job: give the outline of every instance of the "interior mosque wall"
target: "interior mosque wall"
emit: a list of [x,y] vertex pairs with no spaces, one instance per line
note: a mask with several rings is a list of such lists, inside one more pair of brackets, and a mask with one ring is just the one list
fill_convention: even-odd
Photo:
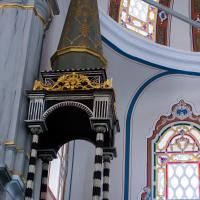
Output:
[[[156,123],[160,116],[169,114],[172,105],[183,99],[191,104],[196,113],[200,113],[200,105],[199,85],[200,83],[199,54],[197,54],[181,51],[155,44],[130,32],[119,26],[100,11],[101,24],[102,34],[104,38],[103,50],[104,54],[108,61],[108,77],[113,79],[113,86],[116,93],[117,111],[117,115],[119,119],[121,130],[116,136],[117,157],[111,163],[111,172],[110,199],[121,200],[126,200],[130,199],[139,200],[144,186],[146,186],[147,138],[151,135]],[[69,164],[66,188],[67,200],[91,199],[93,166],[94,160],[94,149],[92,145],[84,141],[75,141],[75,147],[73,142],[70,142],[69,153]],[[56,49],[66,14],[69,1],[58,1],[61,12],[59,16],[55,16],[46,34],[41,61],[41,70],[50,69],[50,58]],[[181,30],[181,35],[185,37],[186,43],[171,38],[171,46],[185,50],[191,50],[191,45],[189,40],[190,34],[189,28],[185,26]],[[180,25],[176,26],[172,18],[171,33],[180,27],[182,23],[176,22]],[[189,1],[180,1],[186,6]],[[181,37],[177,33],[173,37]],[[178,9],[176,3],[173,7]],[[184,10],[184,6],[180,7]],[[127,147],[130,143],[130,148]],[[111,32],[108,27],[112,30]]]
[[[196,112],[200,114],[199,103],[199,90],[200,78],[197,76],[183,75],[177,74],[164,76],[157,79],[148,86],[144,88],[143,84],[163,71],[155,69],[140,63],[135,62],[122,57],[118,60],[118,55],[108,47],[104,46],[104,53],[109,60],[108,76],[113,78],[113,84],[116,94],[117,108],[117,112],[120,123],[121,131],[120,133],[116,135],[116,144],[118,155],[111,163],[111,184],[110,199],[114,199],[119,200],[124,199],[124,188],[127,178],[124,173],[127,166],[124,165],[125,160],[129,154],[129,198],[130,199],[139,199],[144,186],[146,186],[146,176],[147,146],[146,142],[148,137],[152,134],[156,123],[161,115],[166,115],[170,114],[170,110],[172,105],[183,99],[191,104]],[[69,167],[66,194],[71,196],[66,199],[74,199],[81,200],[84,195],[86,198],[90,198],[91,193],[92,175],[94,150],[88,142],[78,141],[74,148],[74,153],[71,151],[69,162]],[[142,92],[139,96],[135,104],[130,122],[131,126],[130,133],[127,132],[128,111],[132,101],[137,96],[137,92],[142,88],[143,88]],[[130,148],[127,153],[126,150],[127,134],[130,134]],[[91,171],[87,175],[83,172],[84,170]],[[80,188],[79,192],[77,192],[77,188]]]
[[[50,26],[46,32],[43,45],[43,49],[41,58],[41,62],[40,67],[41,65],[41,71],[46,70],[50,70],[51,68],[50,60],[49,58],[54,54],[57,49],[57,45],[58,45],[61,33],[64,23],[66,17],[70,2],[70,0],[59,0],[58,3],[58,4],[60,11],[59,15],[54,16],[50,25]],[[108,12],[109,0],[100,0],[102,1],[98,1],[99,8],[100,6],[104,12],[105,10],[107,14]]]
[[[22,190],[25,185],[24,180],[26,176],[28,167],[28,153],[30,149],[30,143],[31,135],[27,134],[27,130],[24,125],[24,121],[27,116],[27,101],[26,90],[31,89],[35,79],[38,75],[38,68],[40,61],[40,56],[42,47],[42,43],[45,26],[50,16],[49,8],[46,2],[37,3],[37,0],[33,6],[33,2],[20,1],[16,2],[5,1],[1,2],[0,16],[0,26],[2,27],[0,33],[0,68],[1,72],[0,76],[1,82],[0,91],[1,95],[0,100],[1,104],[0,131],[0,155],[1,175],[1,190],[0,198],[5,199],[22,199],[23,194]],[[15,193],[15,197],[13,197],[13,192]],[[22,3],[19,7],[18,3]],[[30,4],[26,6],[22,4]],[[7,177],[2,179],[6,175]],[[34,10],[38,9],[37,12]],[[38,17],[39,14],[41,18]]]
[[79,200],[84,199],[89,199],[91,198],[93,182],[92,180],[93,178],[93,171],[94,167],[95,147],[94,145],[87,141],[81,140],[75,140],[77,141],[72,141],[69,143],[70,147],[68,166],[68,173],[66,183],[64,199],[68,200],[71,199],[75,199]]
[[[41,70],[45,70],[50,69],[50,61],[49,59],[53,54],[56,50],[59,41],[60,35],[69,6],[69,0],[65,1],[63,0],[59,0],[58,2],[60,10],[60,14],[54,17],[50,25],[50,26],[46,32],[44,40],[43,49],[41,60]],[[171,17],[171,24],[169,27],[169,46],[173,48],[182,50],[191,51],[192,49],[192,41],[191,26],[186,23],[174,17]],[[190,0],[176,0],[173,4],[173,9],[178,12],[188,17],[189,17],[191,12],[190,9]],[[101,0],[103,1],[98,1],[99,7],[103,14],[107,13],[108,14],[110,0]],[[141,38],[145,40],[148,40],[137,34],[133,32],[129,31],[131,35],[132,35],[138,38]]]
[[154,82],[146,88],[139,98],[135,106],[132,117],[131,121],[130,142],[130,166],[129,189],[129,199],[139,199],[143,188],[146,184],[147,170],[146,162],[147,164],[147,138],[150,137],[155,129],[155,125],[156,123],[162,115],[169,115],[171,112],[171,107],[182,99],[188,103],[192,105],[193,109],[196,114],[200,114],[200,106],[199,99],[200,99],[198,86],[200,82],[200,78],[186,75],[178,75],[174,75],[164,76]]
[[11,1],[1,1],[0,6],[0,24],[1,28],[0,35],[0,78],[1,82],[0,89],[1,114],[0,121],[0,173],[0,199],[8,200],[9,199],[24,199],[24,195],[25,181],[27,177],[28,163],[29,163],[31,143],[31,134],[27,130],[25,126],[24,120],[27,119],[28,105],[26,91],[32,89],[34,81],[38,76],[41,53],[43,41],[43,36],[51,16],[50,11],[51,7],[47,1]]
[[[50,60],[49,58],[53,55],[56,50],[59,40],[61,32],[64,22],[68,9],[70,1],[59,0],[58,3],[60,10],[60,14],[55,16],[54,17],[50,25],[50,26],[46,32],[43,45],[43,49],[41,59],[41,71],[50,69]],[[171,24],[169,27],[170,36],[169,41],[169,46],[174,49],[178,49],[188,51],[192,51],[192,47],[191,26],[186,23],[174,17],[173,16],[171,20]],[[110,27],[117,30],[120,28],[121,30],[117,32],[120,33],[122,29],[124,34],[117,34],[127,42],[127,38],[125,34],[129,34],[132,38],[128,37],[130,41],[128,41],[131,45],[129,47],[125,52],[132,51],[131,46],[135,39],[143,40],[146,43],[154,43],[143,37],[139,35],[134,32],[127,30],[123,30],[126,28],[117,25],[111,18],[107,16],[109,8],[110,0],[103,0],[98,2],[100,11],[101,29],[104,36],[107,28],[111,29]],[[190,17],[190,0],[176,0],[173,4],[173,9],[178,12],[186,16]],[[113,37],[110,31],[108,38]],[[175,56],[179,57],[175,52]],[[104,24],[108,24],[105,27]],[[160,49],[162,49],[162,44]]]
[[[173,16],[169,15],[168,16],[168,26],[166,31],[168,32],[168,37],[166,38],[167,42],[166,42],[168,46],[179,49],[190,51],[192,51],[192,39],[191,26],[187,23],[180,20]],[[191,0],[172,0],[168,2],[170,2],[172,10],[181,14],[189,18],[191,18]],[[109,6],[105,9],[103,10],[108,14]],[[119,4],[117,3],[113,3],[116,1],[112,0],[112,4]],[[162,32],[161,37],[163,37],[163,33]],[[121,0],[122,3],[125,0]],[[134,32],[133,34],[138,34]],[[164,22],[162,23],[165,23],[165,19]],[[120,2],[120,0],[117,1]],[[108,5],[110,4],[109,2]],[[101,7],[104,8],[106,7]]]
[[42,71],[47,70],[51,70],[50,57],[54,54],[57,49],[57,48],[62,30],[65,20],[69,6],[70,2],[70,0],[59,0],[58,3],[59,8],[60,12],[59,15],[55,15],[51,22],[50,26],[46,32],[44,38],[42,56],[41,54],[40,70]]

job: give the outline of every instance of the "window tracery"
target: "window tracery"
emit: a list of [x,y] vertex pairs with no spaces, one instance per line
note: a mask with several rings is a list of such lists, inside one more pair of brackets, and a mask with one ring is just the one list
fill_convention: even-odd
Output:
[[[121,0],[120,9],[119,19],[119,23],[123,26],[140,34],[154,41],[155,41],[155,30],[157,14],[157,8],[154,7],[146,3],[141,0]],[[158,2],[160,0],[154,0]]]
[[[123,26],[141,35],[150,39],[151,40],[163,45],[168,45],[169,41],[169,29],[171,20],[171,16],[164,12],[165,11],[158,10],[154,7],[146,3],[141,0],[110,0],[110,3],[109,14],[112,18]],[[173,1],[169,0],[154,0],[156,1],[163,5],[167,7],[172,7]]]
[[180,124],[178,125],[174,125],[165,131],[160,138],[156,141],[156,145],[154,148],[155,156],[154,158],[156,162],[154,166],[156,171],[155,177],[156,187],[156,191],[155,198],[161,200],[171,200],[196,199],[200,199],[199,187],[200,173],[200,165],[199,161],[200,157],[199,152],[200,130],[196,127],[189,124]]
[[172,107],[171,115],[167,116],[162,116],[158,122],[157,122],[155,130],[151,138],[148,139],[148,175],[147,186],[151,188],[152,194],[152,199],[159,200],[195,200],[200,199],[200,129],[200,115],[194,115],[192,111],[192,107],[188,104],[182,100],[177,104]]

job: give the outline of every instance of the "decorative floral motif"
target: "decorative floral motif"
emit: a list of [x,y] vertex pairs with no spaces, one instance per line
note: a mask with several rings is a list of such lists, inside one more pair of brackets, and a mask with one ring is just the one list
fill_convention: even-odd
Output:
[[165,11],[160,11],[158,15],[160,18],[161,22],[163,22],[167,19],[167,15]]
[[[200,115],[196,115],[193,113],[192,106],[184,101],[185,100],[180,100],[177,104],[173,105],[171,110],[171,114],[167,116],[161,116],[152,135],[148,140],[148,178],[147,182],[152,192],[152,198],[161,200],[174,199],[200,199],[200,193],[198,185],[200,178],[200,164],[199,166],[200,158]],[[187,182],[191,182],[191,185],[183,185]],[[186,171],[191,174],[189,176]],[[192,169],[194,171],[191,173]]]
[[191,106],[190,106],[187,104],[182,100],[174,107],[173,114],[174,116],[178,118],[183,119],[188,117],[191,116],[192,112]]
[[82,90],[101,89],[108,89],[112,87],[112,83],[111,80],[108,80],[101,84],[90,80],[87,76],[80,74],[74,73],[63,75],[56,80],[58,81],[54,81],[52,80],[45,84],[40,81],[37,80],[35,81],[33,90],[37,90],[56,91],[75,90]]
[[168,157],[166,156],[158,156],[159,160],[158,160],[161,164],[165,164],[168,160]]
[[[183,194],[177,192],[178,188],[182,188],[182,182],[191,182],[195,179],[199,180],[200,176],[199,174],[200,170],[200,166],[198,166],[199,161],[200,161],[198,156],[200,152],[199,150],[200,144],[199,146],[200,138],[200,133],[199,129],[185,122],[181,124],[174,125],[164,131],[160,136],[156,143],[154,150],[156,156],[154,158],[154,164],[153,168],[155,169],[153,182],[155,182],[154,188],[154,195],[155,199],[161,199],[165,200],[170,199],[199,199],[200,193],[197,186],[193,186],[191,192],[195,193],[194,198],[191,197],[191,193],[189,194],[183,192]],[[190,170],[191,166],[195,167],[195,174]],[[190,174],[192,173],[194,174],[190,176],[185,174],[186,168]],[[185,186],[185,189],[188,190],[189,186]],[[174,198],[170,197],[174,196]]]
[[151,200],[151,191],[149,187],[144,187],[143,190],[143,192],[141,196],[141,200]]
[[191,105],[190,105],[183,100],[180,100],[179,103],[175,104],[172,108],[171,115],[167,116],[161,116],[159,121],[157,122],[156,127],[156,131],[158,131],[162,129],[166,125],[175,121],[180,121],[184,120],[191,121],[197,123],[199,123],[200,122],[200,118],[199,114],[198,116],[194,114],[193,115],[193,111]]

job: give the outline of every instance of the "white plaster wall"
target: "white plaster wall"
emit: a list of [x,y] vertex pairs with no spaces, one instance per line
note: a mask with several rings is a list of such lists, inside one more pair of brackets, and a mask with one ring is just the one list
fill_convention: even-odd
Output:
[[182,99],[191,104],[195,113],[200,114],[200,96],[199,91],[200,77],[191,76],[183,75],[171,75],[169,76],[160,78],[154,82],[148,87],[144,91],[140,97],[137,103],[132,116],[131,131],[131,138],[130,161],[130,183],[129,187],[131,192],[129,199],[140,199],[139,196],[142,189],[146,184],[146,177],[147,145],[146,141],[147,137],[151,136],[154,129],[156,123],[159,119],[161,115],[169,115],[171,110],[171,106],[177,103]]
[[42,161],[41,159],[37,159],[36,164],[36,170],[35,174],[36,174],[35,178],[34,182],[35,181],[34,185],[33,194],[33,199],[40,199],[40,190],[39,188],[41,187],[41,183],[42,169]]
[[[168,114],[170,110],[170,106],[176,103],[181,97],[198,107],[198,87],[200,78],[178,75],[169,77],[160,79],[145,89],[138,101],[134,110],[134,116],[132,117],[131,140],[130,184],[130,196],[128,200],[137,200],[142,189],[146,184],[146,139],[151,133],[156,122],[161,114]],[[112,161],[111,168],[111,185],[110,200],[123,200],[124,175],[125,145],[125,126],[127,113],[131,100],[143,83],[153,76],[162,71],[128,59],[118,54],[109,47],[104,44],[103,48],[104,54],[108,61],[108,77],[113,79],[113,85],[116,93],[117,107],[117,114],[120,122],[121,132],[116,135],[116,144],[118,157]],[[199,54],[189,54],[185,52],[167,48],[163,48],[159,45],[155,45],[150,42],[135,36],[127,31],[122,30],[116,23],[110,21],[101,14],[101,18],[102,32],[104,36],[118,47],[132,55],[154,63],[169,67],[187,70],[193,70],[198,71],[197,67],[200,62],[194,58],[199,56]],[[82,141],[76,141],[72,183],[71,181],[72,163],[72,151],[73,145],[70,145],[69,167],[67,181],[69,186],[71,184],[71,198],[66,197],[67,200],[74,200],[91,199],[92,189],[92,182],[94,155],[94,149],[89,143]],[[66,6],[68,9],[69,1],[59,1],[61,11],[61,15],[55,17],[46,34],[43,50],[41,65],[41,70],[50,69],[50,57],[56,50],[59,39],[66,14]],[[190,50],[189,35],[189,30],[187,27],[176,31],[180,31],[184,35],[185,39],[180,41],[175,38],[181,36],[175,34],[171,42],[175,48],[182,48],[185,50]],[[188,1],[182,0],[176,0],[180,5],[186,5]],[[172,23],[172,32],[177,28]],[[106,8],[106,1],[102,1],[102,5]],[[183,57],[188,62],[181,63]],[[69,195],[69,187],[66,190],[66,195]],[[180,10],[187,10],[182,6]],[[178,4],[174,6],[178,9]]]
[[[5,164],[9,166],[8,169],[13,171],[13,173],[25,176],[27,168],[25,168],[27,158],[26,154],[30,146],[30,136],[27,132],[24,122],[27,116],[27,103],[28,105],[26,90],[32,89],[34,81],[38,75],[38,71],[44,28],[43,24],[39,18],[35,14],[33,10],[29,9],[24,9],[7,8],[3,9],[0,9],[0,26],[3,27],[0,31],[0,77],[1,81],[0,90],[0,100],[1,104],[0,109],[1,114],[0,119],[0,143],[7,141],[13,142],[16,146],[8,153],[6,150]],[[15,149],[21,149],[21,151]]]
[[[181,98],[195,106],[194,109],[197,113],[200,113],[199,100],[200,99],[199,90],[200,77],[184,75],[170,75],[154,82],[142,92],[141,96],[138,100],[134,109],[134,115],[132,116],[131,131],[130,170],[130,194],[129,199],[139,200],[143,188],[146,184],[146,140],[151,134],[154,128],[156,122],[162,114],[169,114],[172,105],[177,103]],[[113,78],[113,85],[116,93],[117,107],[117,114],[119,118],[121,130],[120,134],[116,135],[116,145],[118,153],[118,157],[112,161],[111,168],[111,185],[110,200],[123,200],[123,190],[124,184],[123,180],[124,176],[125,144],[125,126],[128,108],[132,99],[141,85],[151,77],[161,72],[157,70],[139,63],[126,59],[122,56],[116,54],[113,50],[108,47],[104,46],[104,51],[105,55],[108,60],[108,76]]]
[[[125,156],[124,151],[125,143],[124,139],[125,133],[125,122],[127,110],[132,97],[139,87],[143,82],[159,72],[159,70],[147,67],[142,64],[131,61],[119,55],[110,48],[104,45],[104,53],[108,61],[108,77],[113,79],[113,85],[116,93],[117,107],[117,115],[119,119],[121,128],[121,132],[116,135],[117,158],[114,159],[111,164],[111,171],[110,200],[123,200],[124,174],[124,162]],[[75,200],[90,199],[92,194],[92,187],[94,160],[94,156],[95,150],[93,145],[87,142],[83,141],[75,141],[75,148],[73,170],[72,169],[72,153],[73,146],[70,141],[69,166],[67,181],[66,196],[66,200]],[[69,199],[70,189],[71,184],[71,196]]]
[[[65,200],[76,200],[91,199],[92,194],[93,176],[94,163],[95,151],[95,146],[92,144],[86,141],[81,140],[77,140],[74,142],[70,142],[70,146],[69,163],[69,169],[67,179],[65,198]],[[74,156],[73,153],[73,147],[74,149]]]
[[[33,84],[34,79],[36,79],[38,72],[38,64],[39,66],[41,48],[43,36],[44,28],[42,23],[32,10],[24,9],[17,9],[9,8],[7,9],[0,9],[1,20],[0,21],[0,26],[3,27],[0,32],[0,72],[1,72],[0,76],[1,80],[0,93],[1,93],[0,100],[2,106],[0,108],[1,113],[0,120],[0,132],[2,133],[0,136],[0,141],[10,140],[11,141],[15,141],[17,129],[24,129],[24,123],[18,123],[19,121],[24,120],[25,115],[21,116],[23,112],[27,112],[22,101],[26,102],[27,98],[25,95],[25,89],[31,89]],[[22,137],[23,137],[21,133],[17,133]],[[24,141],[21,137],[21,142],[25,142]],[[25,144],[19,144],[22,146]]]
[[51,56],[56,52],[57,48],[60,38],[62,30],[65,20],[70,2],[70,0],[59,0],[58,3],[60,11],[59,15],[54,16],[52,22],[51,22],[49,27],[48,30],[47,30],[44,38],[43,47],[41,58],[41,64],[40,62],[41,71],[50,70],[51,70],[51,66],[50,61]]
[[[142,189],[146,184],[146,140],[151,134],[154,128],[156,122],[162,114],[169,114],[172,105],[176,103],[182,98],[193,105],[196,112],[200,114],[200,100],[199,89],[200,79],[199,77],[183,75],[169,75],[171,76],[164,77],[154,82],[148,87],[144,91],[138,100],[132,117],[131,130],[130,170],[130,194],[129,199],[139,200]],[[121,132],[116,135],[116,144],[118,155],[118,157],[112,161],[111,168],[111,185],[110,200],[123,200],[124,175],[125,145],[125,124],[127,112],[131,100],[143,83],[148,79],[159,72],[158,70],[146,66],[142,64],[131,61],[117,54],[108,47],[104,46],[104,52],[108,60],[108,76],[113,78],[113,83],[116,94],[117,104],[117,114],[119,118],[121,128]],[[71,180],[71,172],[72,168],[69,167],[68,176],[68,185],[71,185],[71,198],[66,200],[77,200],[88,199],[91,197],[94,154],[94,147],[87,142],[81,141],[76,142],[73,170],[72,183]],[[68,166],[72,166],[72,161],[70,161]],[[66,195],[70,193],[67,191]]]
[[113,79],[113,86],[115,90],[116,94],[117,111],[117,115],[119,119],[121,132],[116,135],[117,158],[114,159],[111,164],[111,174],[110,197],[111,200],[123,200],[124,178],[124,172],[125,150],[126,116],[132,96],[136,93],[139,87],[148,79],[152,76],[158,73],[158,70],[151,68],[139,63],[126,59],[122,56],[116,54],[113,50],[108,47],[104,47],[104,52],[108,61],[108,77]]
[[26,59],[29,34],[30,34],[31,23],[33,12],[30,10],[19,10],[10,8],[12,9],[1,9],[0,12],[1,18],[0,22],[0,26],[3,27],[0,32],[0,73],[1,80],[0,91],[0,101],[2,106],[0,108],[1,115],[0,118],[0,133],[1,131],[0,139],[2,142],[6,140],[14,140],[16,130],[18,110],[19,108],[21,93],[21,89],[23,81],[24,70]]
[[[170,18],[171,22],[169,28],[169,46],[174,48],[183,50],[190,51],[192,50],[192,45],[191,30],[191,26],[187,23],[180,20],[175,17],[171,16]],[[173,0],[172,7],[173,10],[189,18],[191,18],[191,5],[190,0]],[[102,1],[98,1],[99,6],[105,13],[109,14],[109,8],[110,0],[100,0]],[[133,35],[138,35],[133,32]]]
[[56,158],[58,159],[53,159],[55,160],[51,161],[50,166],[48,178],[48,186],[51,190],[51,191],[56,198],[57,198],[58,194],[59,178],[60,171],[60,167],[61,163],[60,158]]
[[[170,68],[180,69],[186,71],[200,71],[200,68],[195,67],[198,66],[200,61],[200,53],[196,53],[185,51],[183,50],[190,50],[189,40],[191,44],[189,32],[180,32],[174,35],[172,39],[175,43],[177,41],[179,45],[184,45],[183,49],[178,48],[175,44],[173,49],[165,46],[157,44],[143,37],[140,37],[132,32],[122,27],[108,16],[105,11],[99,6],[100,10],[99,10],[101,25],[101,31],[103,36],[118,47],[123,51],[129,54],[147,61]],[[41,57],[41,71],[51,69],[50,64],[50,57],[55,53],[60,37],[62,29],[68,8],[69,4],[69,0],[65,1],[59,0],[60,15],[54,17],[52,22],[49,28],[46,33],[44,40],[43,49]],[[185,9],[186,4],[184,4],[185,0],[183,0],[183,9]],[[179,24],[176,26],[174,23],[174,28],[179,29]],[[181,0],[175,0],[179,2],[180,6],[182,7]],[[105,4],[106,0],[101,3]],[[187,7],[186,10],[190,10]]]
[[105,12],[100,9],[101,29],[102,35],[111,43],[123,53],[125,53],[129,56],[133,56],[146,61],[166,67],[170,69],[176,69],[185,71],[200,72],[200,68],[198,68],[200,61],[200,53],[195,52],[191,52],[178,49],[157,44],[143,37],[140,37],[127,29],[123,27],[119,26],[119,24],[110,18]]
[[109,12],[110,0],[98,0],[97,3],[98,1],[98,6],[108,14],[109,14]]

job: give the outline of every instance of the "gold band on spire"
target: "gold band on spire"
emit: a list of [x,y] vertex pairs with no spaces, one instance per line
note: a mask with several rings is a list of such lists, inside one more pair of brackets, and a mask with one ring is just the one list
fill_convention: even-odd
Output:
[[58,46],[57,50],[51,59],[51,62],[53,70],[78,69],[84,69],[93,68],[91,69],[100,68],[105,68],[107,63],[106,59],[103,56],[101,35],[100,30],[100,26],[98,10],[97,0],[71,0],[66,19],[63,28],[60,40]]
[[104,57],[104,56],[93,50],[84,46],[68,46],[68,47],[57,50],[53,56],[52,56],[51,60],[52,64],[60,55],[66,54],[64,53],[76,52],[87,53],[91,55],[96,57],[97,58],[105,65],[107,65],[107,61]]

